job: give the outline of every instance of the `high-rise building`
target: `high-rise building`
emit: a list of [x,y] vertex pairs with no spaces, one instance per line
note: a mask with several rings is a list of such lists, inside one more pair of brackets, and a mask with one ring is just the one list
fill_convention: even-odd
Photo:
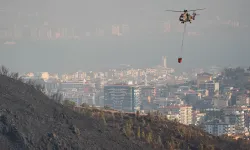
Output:
[[136,86],[128,85],[106,85],[108,86],[104,86],[104,106],[107,106],[112,108],[116,110],[121,110],[127,112],[135,112],[140,109],[141,100],[140,99],[140,87]]
[[47,39],[48,37],[47,32],[47,28],[44,27],[40,27],[38,30],[38,35],[39,39]]
[[167,60],[166,56],[163,56],[162,59],[163,67],[166,68],[167,68]]
[[104,36],[104,30],[99,28],[96,28],[96,36]]
[[21,37],[21,33],[20,30],[16,24],[15,24],[13,28],[13,38],[17,39]]
[[76,36],[75,33],[75,28],[71,28],[71,33],[72,31],[71,35],[72,34],[71,36],[74,38]]
[[112,35],[120,36],[121,35],[120,31],[120,27],[117,25],[112,25]]
[[197,74],[197,84],[198,88],[200,88],[200,84],[203,84],[207,82],[208,81],[212,81],[212,74],[207,73],[203,72],[205,73]]
[[26,38],[30,38],[31,36],[31,28],[28,26],[24,26],[23,30],[22,31],[22,37]]
[[145,101],[152,102],[150,101],[154,99],[156,95],[156,91],[155,87],[151,86],[141,86],[141,101]]
[[128,34],[130,30],[129,25],[123,24],[122,27],[122,35],[124,35]]
[[157,95],[154,95],[158,98],[167,98],[169,95],[169,90],[168,86],[164,85],[156,85],[155,90],[155,94]]
[[62,33],[63,31],[63,37],[66,38],[68,37],[68,29],[67,28],[63,28]]
[[234,111],[230,114],[226,114],[224,120],[225,118],[225,122],[231,125],[235,125],[236,129],[239,130],[244,130],[245,124],[244,111]]
[[52,29],[51,28],[47,30],[47,37],[48,39],[52,39]]
[[68,35],[67,28],[58,28],[58,33],[60,33],[60,37],[63,38],[67,38]]
[[33,39],[37,39],[38,37],[38,28],[32,28],[31,31],[31,36]]
[[171,106],[166,106],[162,108],[159,108],[159,111],[166,114],[175,115],[173,116],[178,115],[178,118],[176,118],[180,123],[188,125],[192,124],[192,106],[178,105],[169,105]]
[[231,134],[235,133],[235,127],[236,126],[225,123],[218,119],[214,119],[214,120],[207,122],[204,124],[204,130],[207,132],[216,136],[224,135],[225,134]]

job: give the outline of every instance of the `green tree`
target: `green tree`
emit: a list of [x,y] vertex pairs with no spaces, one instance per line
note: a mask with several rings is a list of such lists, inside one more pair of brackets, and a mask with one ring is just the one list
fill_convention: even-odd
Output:
[[125,133],[127,137],[130,137],[132,132],[131,131],[131,126],[130,121],[126,121],[125,126]]
[[157,144],[160,146],[164,145],[162,143],[161,137],[162,136],[158,135]]
[[64,100],[63,103],[63,105],[70,108],[74,108],[76,105],[77,104],[73,101],[68,100]]
[[129,121],[130,129],[133,125],[133,121],[130,117]]
[[92,111],[88,109],[85,110],[85,115],[89,117],[92,117]]
[[139,119],[140,113],[137,109],[136,114],[136,118]]
[[141,136],[144,140],[145,138],[145,133],[146,132],[142,131]]
[[199,148],[198,146],[198,150],[203,150],[204,149],[203,144],[200,143]]
[[177,124],[179,121],[175,118],[173,121],[173,122]]
[[89,108],[89,105],[87,103],[83,103],[81,106],[81,107],[88,108]]
[[107,125],[104,113],[105,112],[101,111],[100,114],[102,121],[103,125],[106,126]]
[[186,131],[187,137],[186,135],[187,140],[190,140],[192,136],[191,134],[192,134],[190,130],[188,130]]
[[210,150],[215,150],[215,149],[214,145],[210,145],[210,149],[209,147]]
[[147,135],[147,142],[150,143],[153,141],[152,132],[153,131],[149,131],[149,133]]
[[166,114],[164,117],[165,122],[166,121],[168,121],[168,118]]
[[111,110],[111,108],[110,107],[105,105],[104,108],[106,110]]
[[156,116],[160,116],[160,113],[158,109],[155,113]]
[[140,139],[141,135],[140,129],[140,125],[137,129],[137,138]]

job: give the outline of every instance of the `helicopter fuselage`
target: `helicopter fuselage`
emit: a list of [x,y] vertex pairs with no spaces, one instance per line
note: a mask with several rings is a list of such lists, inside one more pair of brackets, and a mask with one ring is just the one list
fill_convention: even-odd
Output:
[[192,23],[192,20],[195,20],[196,13],[193,13],[191,16],[188,12],[184,12],[184,13],[180,15],[179,20],[181,23],[184,23],[188,22]]

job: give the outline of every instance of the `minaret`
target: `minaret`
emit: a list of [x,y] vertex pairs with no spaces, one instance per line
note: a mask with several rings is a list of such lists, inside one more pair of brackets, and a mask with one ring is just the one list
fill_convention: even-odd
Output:
[[162,59],[163,67],[166,68],[167,68],[167,60],[166,56],[163,56]]

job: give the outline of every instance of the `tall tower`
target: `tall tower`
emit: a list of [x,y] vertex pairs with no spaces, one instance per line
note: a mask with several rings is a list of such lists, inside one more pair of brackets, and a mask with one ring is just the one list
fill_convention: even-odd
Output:
[[123,36],[125,33],[125,35],[129,33],[130,29],[129,30],[129,25],[125,24],[123,24],[121,28],[123,29],[121,29],[122,31]]
[[120,27],[117,25],[112,25],[112,35],[120,36],[121,32],[120,34]]
[[162,59],[163,67],[166,68],[167,68],[167,60],[166,56],[163,56]]

